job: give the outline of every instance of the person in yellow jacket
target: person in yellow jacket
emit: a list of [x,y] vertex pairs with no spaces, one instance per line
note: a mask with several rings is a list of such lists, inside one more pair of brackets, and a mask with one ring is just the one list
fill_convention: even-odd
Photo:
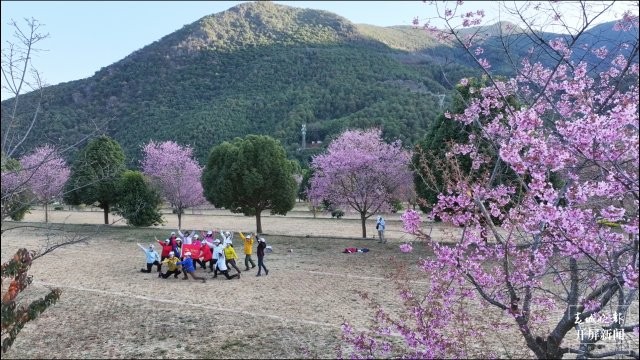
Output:
[[246,236],[241,232],[239,232],[241,238],[242,238],[244,245],[245,261],[244,259],[245,267],[245,271],[246,271],[250,270],[249,265],[250,262],[252,264],[251,269],[255,268],[255,264],[251,257],[253,244],[254,242],[252,234],[250,234]]
[[169,254],[169,257],[162,261],[162,264],[166,264],[168,269],[166,273],[165,274],[159,273],[159,277],[166,279],[171,275],[173,274],[176,279],[180,273],[181,275],[181,271],[177,263],[181,260],[177,257],[175,257],[175,254],[172,250]]
[[224,253],[226,260],[225,262],[228,268],[229,264],[230,265],[240,274],[241,270],[237,267],[235,259],[238,259],[237,253],[236,253],[234,248],[233,247],[231,239],[227,238],[228,239],[225,239],[224,249]]

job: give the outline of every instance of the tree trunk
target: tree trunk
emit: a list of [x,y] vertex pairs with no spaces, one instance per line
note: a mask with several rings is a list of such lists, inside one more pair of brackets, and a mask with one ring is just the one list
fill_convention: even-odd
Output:
[[256,233],[258,234],[262,233],[261,220],[261,214],[262,210],[256,210]]
[[365,221],[366,223],[366,216],[365,218],[366,213],[361,213],[361,217],[362,233],[362,237],[366,239],[367,235],[366,234],[366,226]]
[[45,200],[44,208],[45,212],[45,223],[48,223],[48,204]]
[[109,219],[108,219],[110,207],[109,208],[109,204],[105,204],[103,207],[104,215],[104,224],[107,225],[109,224]]
[[538,343],[534,346],[528,346],[535,354],[538,359],[562,359],[564,354],[561,350],[556,340],[550,335],[546,340],[542,340],[539,336],[535,341]]
[[178,219],[178,229],[182,229],[181,226],[181,221],[182,213],[181,209],[178,209],[177,213]]

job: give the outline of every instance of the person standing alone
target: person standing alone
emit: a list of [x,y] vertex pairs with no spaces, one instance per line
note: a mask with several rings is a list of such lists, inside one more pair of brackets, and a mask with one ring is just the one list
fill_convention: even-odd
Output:
[[378,242],[382,243],[386,243],[386,239],[384,237],[385,225],[385,221],[382,216],[378,216],[376,224],[376,229],[378,232],[379,238]]
[[258,265],[258,272],[256,276],[261,276],[261,271],[264,267],[265,274],[267,276],[269,272],[264,264],[264,259],[265,253],[266,243],[264,238],[259,238],[258,241],[257,251]]

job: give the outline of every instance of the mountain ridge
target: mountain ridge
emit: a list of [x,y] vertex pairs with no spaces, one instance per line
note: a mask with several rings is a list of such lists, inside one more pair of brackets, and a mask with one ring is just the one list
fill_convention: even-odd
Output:
[[[171,140],[194,147],[196,156],[202,164],[213,145],[250,133],[271,135],[283,142],[290,156],[304,162],[321,149],[315,148],[300,149],[300,126],[307,124],[307,141],[327,141],[346,128],[381,127],[387,140],[399,138],[409,147],[421,137],[430,123],[450,101],[447,94],[459,78],[478,74],[463,63],[460,54],[450,47],[435,42],[426,32],[405,27],[380,27],[364,24],[354,24],[341,16],[320,10],[304,9],[266,2],[242,3],[223,12],[205,16],[133,52],[119,61],[98,70],[93,76],[47,87],[41,122],[33,136],[54,143],[72,144],[85,134],[97,128],[122,144],[133,168],[141,156],[140,145],[150,140],[160,141]],[[23,111],[25,118],[33,101],[33,94],[27,94]],[[447,74],[442,74],[442,66],[455,58],[456,63],[447,65]],[[3,113],[12,104],[10,99],[2,102]],[[32,144],[25,144],[22,153],[27,152]]]

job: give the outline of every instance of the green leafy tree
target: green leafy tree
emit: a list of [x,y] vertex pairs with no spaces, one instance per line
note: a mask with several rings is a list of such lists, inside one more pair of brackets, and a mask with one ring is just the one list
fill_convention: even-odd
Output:
[[[417,144],[412,158],[413,166],[418,170],[414,174],[414,181],[417,194],[422,199],[419,203],[421,209],[426,212],[430,211],[431,205],[437,203],[437,195],[445,190],[444,162],[446,151],[447,153],[449,144],[462,142],[468,138],[465,127],[459,123],[448,120],[445,116],[441,114],[437,117],[429,128],[423,139]],[[467,172],[470,167],[470,162],[468,157],[460,157],[459,160],[462,166]]]
[[125,169],[125,155],[119,143],[104,135],[93,140],[81,151],[77,155],[72,168],[71,176],[67,183],[64,200],[68,204],[75,205],[96,203],[104,212],[104,223],[109,224],[108,215],[112,206],[117,203],[118,190],[118,184]]
[[142,227],[147,226],[160,225],[163,221],[162,216],[159,210],[162,200],[157,190],[151,186],[148,181],[140,171],[127,170],[123,173],[120,181],[118,185],[118,197],[117,204],[114,208],[114,213],[118,214],[125,218],[129,225]]
[[310,181],[314,173],[314,169],[310,168],[308,169],[303,170],[303,175],[301,181],[299,185],[298,194],[298,198],[304,201],[308,201],[307,191],[309,190],[310,186]]
[[[470,137],[481,138],[481,131],[478,125],[485,122],[503,110],[496,110],[489,116],[481,116],[477,123],[465,124],[449,120],[450,113],[458,114],[463,112],[472,99],[480,97],[478,89],[487,85],[487,78],[471,78],[462,80],[460,84],[456,86],[456,96],[450,111],[437,117],[428,129],[426,135],[415,146],[412,162],[415,169],[414,178],[416,193],[420,199],[418,203],[423,211],[429,212],[437,201],[437,195],[446,191],[448,186],[462,178],[478,180],[480,176],[490,171],[483,165],[474,167],[474,159],[498,159],[497,153],[489,143],[484,143],[473,153],[468,153],[456,147],[469,141]],[[515,174],[504,166],[496,166],[487,180],[495,184],[515,182]],[[507,100],[512,107],[519,108],[515,97],[511,96]],[[459,155],[453,160],[448,159],[447,153],[452,151]]]
[[206,199],[216,206],[226,208],[235,213],[242,213],[248,216],[255,216],[257,232],[262,233],[261,218],[262,210],[271,210],[271,214],[277,214],[284,215],[294,207],[296,195],[297,185],[293,176],[297,165],[287,158],[285,151],[280,142],[268,136],[249,135],[244,138],[236,138],[231,142],[225,142],[213,148],[210,153],[202,177],[202,182]]

